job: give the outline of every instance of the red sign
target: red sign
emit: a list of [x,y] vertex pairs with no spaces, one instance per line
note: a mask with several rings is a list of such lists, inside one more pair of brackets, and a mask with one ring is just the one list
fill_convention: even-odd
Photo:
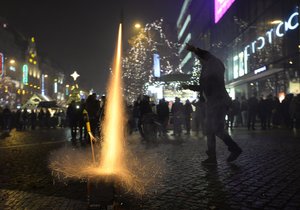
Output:
[[2,76],[4,72],[4,57],[3,53],[0,53],[0,76]]

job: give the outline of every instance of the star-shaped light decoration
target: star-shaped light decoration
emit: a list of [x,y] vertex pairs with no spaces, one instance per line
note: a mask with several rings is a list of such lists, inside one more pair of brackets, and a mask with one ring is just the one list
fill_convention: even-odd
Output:
[[78,71],[75,71],[69,76],[73,77],[74,81],[76,81],[76,80],[80,75],[76,72]]

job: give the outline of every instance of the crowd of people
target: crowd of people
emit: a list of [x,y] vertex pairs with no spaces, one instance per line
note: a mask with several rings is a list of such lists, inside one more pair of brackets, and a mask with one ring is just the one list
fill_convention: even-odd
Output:
[[[0,126],[2,131],[9,131],[14,128],[19,131],[28,130],[34,130],[38,128],[63,127],[69,125],[72,131],[71,136],[75,140],[78,132],[80,140],[88,140],[88,136],[86,130],[86,118],[83,109],[87,110],[92,132],[96,135],[100,126],[100,119],[103,112],[104,106],[103,102],[105,97],[100,100],[96,100],[96,94],[94,94],[77,104],[73,101],[69,106],[66,112],[62,109],[56,110],[52,116],[50,110],[42,108],[38,109],[27,110],[27,108],[11,111],[8,106],[0,109]],[[149,96],[144,95],[136,100],[133,105],[128,105],[128,128],[129,132],[139,131],[143,138],[149,134],[144,131],[145,124],[153,122],[159,135],[166,135],[168,130],[173,130],[173,135],[180,136],[185,131],[184,135],[191,135],[192,125],[197,135],[201,130],[204,123],[205,111],[205,105],[198,100],[191,101],[187,100],[182,104],[180,97],[175,97],[174,102],[169,102],[164,99],[160,99],[158,104],[155,104],[151,101]],[[271,95],[259,99],[254,95],[247,99],[245,97],[235,98],[232,102],[227,114],[226,121],[226,127],[232,129],[239,127],[244,127],[250,130],[260,129],[264,130],[274,128],[300,128],[300,95],[294,96],[288,93],[281,103],[278,98]]]
[[[129,106],[129,118],[130,132],[139,131],[143,138],[147,135],[144,128],[147,123],[152,122],[159,134],[165,135],[168,130],[172,130],[172,135],[179,136],[184,132],[185,135],[191,135],[192,124],[195,131],[196,135],[202,130],[205,118],[205,104],[199,100],[195,100],[191,102],[187,99],[184,104],[179,97],[175,97],[174,102],[169,102],[162,98],[157,105],[150,101],[150,97],[146,95],[134,102],[134,106]],[[248,99],[244,97],[233,99],[228,109],[226,117],[226,128],[233,129],[239,127],[243,127],[252,130],[259,129],[263,130],[275,128],[300,128],[300,95],[294,96],[289,93],[281,103],[277,97],[269,95],[265,98],[261,97],[259,99],[254,95]],[[149,135],[153,137],[153,133]]]
[[17,131],[34,130],[38,127],[39,128],[46,128],[65,127],[66,116],[63,109],[59,109],[55,110],[53,114],[51,114],[49,109],[45,108],[41,108],[28,110],[27,108],[21,109],[17,109],[16,111],[12,111],[8,106],[3,107],[5,108],[0,108],[0,130],[5,131],[3,132],[9,133],[14,127]]
[[104,116],[105,96],[102,96],[100,100],[97,99],[97,95],[94,93],[89,95],[86,100],[82,98],[79,104],[74,101],[71,102],[68,107],[66,112],[67,120],[71,130],[71,139],[74,144],[78,138],[77,138],[79,133],[79,141],[82,143],[90,143],[90,137],[87,131],[87,122],[89,122],[92,135],[96,137],[100,137],[100,132],[101,124],[102,120],[103,122]]
[[296,97],[292,94],[287,94],[285,98],[280,102],[279,98],[271,95],[271,94],[266,97],[261,96],[258,100],[257,95],[253,94],[248,100],[244,97],[238,98],[232,101],[232,105],[228,113],[228,122],[227,126],[231,129],[235,127],[247,127],[250,131],[250,129],[255,130],[257,127],[263,130],[282,127],[289,128],[300,128],[300,93]]

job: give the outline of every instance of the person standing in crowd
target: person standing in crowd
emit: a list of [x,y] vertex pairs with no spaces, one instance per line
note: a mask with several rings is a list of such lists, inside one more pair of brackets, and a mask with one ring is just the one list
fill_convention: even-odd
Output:
[[300,94],[297,94],[295,97],[294,96],[290,105],[290,111],[292,122],[292,128],[294,128],[299,129],[300,127]]
[[194,100],[192,103],[192,104],[195,108],[195,127],[196,135],[200,134],[199,133],[200,128],[201,129],[203,133],[204,126],[205,114],[205,103],[200,101],[199,98],[198,100]]
[[266,130],[266,128],[267,110],[268,109],[266,101],[263,97],[263,95],[260,99],[260,101],[258,103],[258,113],[261,123],[261,128],[262,130]]
[[138,128],[140,116],[140,110],[138,101],[134,101],[132,112],[133,122],[133,131],[138,131]]
[[[91,127],[91,133],[95,136],[99,133],[98,129],[99,119],[100,107],[100,103],[98,99],[97,101],[97,97],[95,93],[93,93],[87,97],[86,104],[86,110],[87,110],[90,123]],[[90,142],[89,140],[88,142]]]
[[266,126],[269,130],[271,127],[272,116],[273,104],[273,98],[272,94],[269,94],[267,97],[266,102],[265,100],[266,106]]
[[22,119],[21,121],[22,117],[22,113],[21,109],[18,109],[15,116],[16,125],[16,129],[17,131],[21,131],[22,129]]
[[77,113],[75,101],[73,99],[67,109],[67,118],[69,122],[69,124],[71,131],[72,142],[74,143],[76,142],[77,126]]
[[186,135],[190,135],[191,125],[191,119],[193,111],[192,106],[189,100],[187,99],[185,104],[184,107],[184,115],[185,125],[186,131]]
[[47,128],[50,128],[51,126],[51,121],[50,123],[51,118],[51,114],[49,110],[50,109],[46,109],[45,120],[45,124]]
[[173,116],[173,135],[176,136],[176,135],[181,136],[182,130],[182,122],[184,114],[184,109],[183,105],[180,101],[180,99],[179,97],[175,97],[175,101],[172,105],[171,110],[171,112]]
[[42,128],[44,128],[45,124],[45,113],[43,109],[40,109],[40,112],[38,114],[39,127]]
[[255,92],[249,99],[248,102],[248,129],[249,131],[251,127],[252,130],[255,130],[255,125],[257,112],[258,106],[258,101],[256,96],[257,96]]
[[77,113],[77,117],[79,130],[79,138],[81,143],[85,142],[83,140],[87,141],[87,136],[86,121],[84,117],[84,113],[83,113],[86,108],[85,100],[83,99],[81,99],[80,104],[80,106]]
[[281,105],[278,97],[276,96],[274,96],[273,101],[272,119],[272,124],[274,128],[278,128],[280,126],[281,122]]
[[207,152],[208,158],[201,163],[207,165],[214,165],[217,163],[216,156],[216,136],[223,140],[223,141],[227,146],[230,154],[226,161],[230,162],[236,160],[242,152],[242,149],[236,144],[228,133],[224,130],[225,118],[226,113],[231,102],[230,98],[226,90],[225,86],[224,77],[225,69],[224,65],[221,60],[216,57],[209,52],[195,47],[191,45],[187,44],[186,49],[196,54],[200,60],[202,67],[200,78],[199,85],[188,85],[184,87],[195,91],[199,91],[200,96],[200,100],[206,102],[206,114],[205,127],[207,138],[207,145],[208,149]]
[[248,110],[248,104],[246,99],[245,96],[242,96],[241,99],[241,119],[242,117],[241,123],[243,127],[247,126]]
[[163,135],[166,135],[167,131],[167,129],[169,118],[169,111],[168,102],[166,102],[164,98],[159,100],[159,104],[156,106],[156,110],[158,118],[158,120],[162,127],[162,131]]
[[34,109],[32,109],[30,115],[29,116],[30,120],[31,130],[35,130],[36,126],[37,119],[37,115]]
[[2,123],[3,127],[3,130],[7,132],[10,132],[11,128],[12,117],[12,113],[8,106],[5,106],[5,107],[2,112],[2,116],[3,124]]
[[149,141],[151,137],[153,129],[153,115],[152,108],[150,102],[150,97],[146,95],[143,95],[139,105],[140,111],[140,115],[141,117],[139,130],[143,140]]
[[292,95],[294,94],[287,94],[283,100],[281,104],[282,106],[282,113],[284,126],[287,128],[292,128],[292,122],[290,112],[290,105],[292,101],[294,96]]
[[240,101],[239,103],[239,98],[237,97],[232,101],[233,117],[233,125],[234,127],[238,127],[240,122],[241,114],[240,105],[241,107]]
[[23,112],[21,117],[22,123],[22,129],[20,130],[26,130],[29,122],[29,114],[26,107],[25,109],[24,107]]

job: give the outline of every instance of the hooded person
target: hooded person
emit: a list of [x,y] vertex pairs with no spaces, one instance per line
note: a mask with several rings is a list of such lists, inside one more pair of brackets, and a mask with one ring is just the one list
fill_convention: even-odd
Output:
[[216,136],[223,140],[223,141],[227,146],[230,154],[226,161],[230,162],[236,160],[242,152],[241,148],[236,144],[228,133],[224,128],[225,122],[225,116],[229,107],[231,103],[231,100],[226,90],[225,85],[224,78],[225,68],[223,62],[209,52],[203,49],[197,48],[192,45],[187,44],[185,49],[192,52],[197,55],[201,63],[202,67],[201,74],[199,80],[199,85],[183,85],[183,89],[190,89],[194,91],[198,91],[200,96],[200,101],[205,102],[206,106],[204,133],[207,137],[207,152],[208,158],[201,163],[207,165],[214,165],[217,163],[216,156]]

